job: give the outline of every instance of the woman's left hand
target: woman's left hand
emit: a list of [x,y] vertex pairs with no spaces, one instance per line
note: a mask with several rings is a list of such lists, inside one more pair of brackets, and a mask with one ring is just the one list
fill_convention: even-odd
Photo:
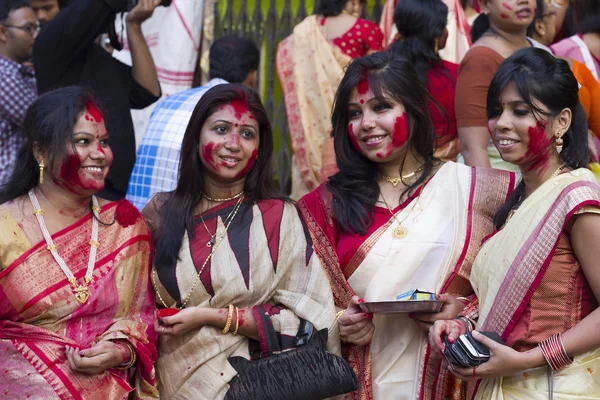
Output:
[[169,336],[174,335],[180,335],[201,327],[208,324],[209,313],[216,311],[214,309],[206,307],[200,307],[196,306],[183,309],[176,314],[171,316],[158,319],[155,327],[158,333]]
[[463,301],[457,300],[455,296],[448,294],[441,294],[438,299],[439,300],[444,301],[441,311],[436,313],[410,313],[409,317],[414,320],[420,328],[427,332],[436,320],[451,320],[459,315],[466,305]]
[[129,360],[130,355],[127,347],[110,341],[101,341],[87,349],[82,350],[69,346],[66,347],[65,354],[70,367],[72,371],[90,375],[94,375],[102,373],[108,369],[116,367]]
[[465,381],[471,381],[480,379],[500,377],[513,375],[530,368],[528,359],[526,354],[515,350],[508,346],[496,342],[474,330],[472,333],[475,339],[490,349],[490,357],[488,361],[474,368],[457,368],[450,365],[449,369],[452,374]]

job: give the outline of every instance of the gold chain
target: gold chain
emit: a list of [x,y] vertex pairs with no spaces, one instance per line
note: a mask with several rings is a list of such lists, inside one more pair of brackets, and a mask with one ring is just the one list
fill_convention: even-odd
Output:
[[380,195],[389,212],[391,213],[394,219],[398,223],[398,227],[394,228],[393,233],[394,238],[401,239],[405,238],[408,234],[408,229],[401,224],[408,218],[408,216],[411,214],[419,200],[422,189],[417,197],[411,209],[405,217],[400,221],[398,219],[396,215],[388,204],[382,192],[380,190]]
[[241,192],[231,197],[227,198],[220,199],[218,198],[212,198],[206,195],[205,193],[201,192],[202,197],[203,197],[207,200],[211,201],[212,202],[224,202],[236,199],[240,197],[244,194],[244,193],[243,189]]
[[[181,310],[185,308],[195,288],[200,280],[200,276],[208,262],[211,258],[220,244],[224,239],[229,228],[237,213],[244,198],[242,195],[238,201],[235,207],[232,218],[226,226],[224,234],[221,236],[214,246],[211,247],[211,251],[210,253],[202,265],[192,286],[188,294],[182,303],[181,307],[176,307]],[[156,281],[156,270],[154,267],[152,270],[152,280],[154,288],[157,294],[159,299],[165,308],[169,308],[164,300],[160,294]]]
[[[208,247],[212,247],[215,243],[217,234],[217,230],[213,235],[209,230],[203,218],[202,213],[200,213],[200,218],[203,224],[205,229],[209,235],[210,237],[209,243],[208,241],[206,245]],[[231,218],[235,208],[229,213],[224,222],[227,224],[227,221]]]
[[412,177],[423,170],[423,165],[416,170],[411,173],[397,177],[392,177],[384,175],[381,175],[381,178],[385,181],[391,184],[395,188],[405,179],[411,178]]

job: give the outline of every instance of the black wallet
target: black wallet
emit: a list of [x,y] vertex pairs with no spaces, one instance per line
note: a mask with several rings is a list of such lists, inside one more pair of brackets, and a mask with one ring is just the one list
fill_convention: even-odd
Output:
[[[453,343],[449,343],[446,335],[442,339],[445,346],[444,354],[449,362],[456,367],[465,368],[473,368],[489,360],[490,354],[489,348],[476,340],[472,335],[470,331],[462,335]],[[480,333],[497,342],[504,345],[505,344],[500,335],[494,332],[480,332]]]

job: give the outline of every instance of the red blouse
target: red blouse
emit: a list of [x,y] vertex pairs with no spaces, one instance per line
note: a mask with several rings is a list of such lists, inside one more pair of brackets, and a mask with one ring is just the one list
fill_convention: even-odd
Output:
[[[343,35],[333,39],[333,44],[339,48],[343,53],[353,58],[366,56],[368,51],[383,51],[383,35],[378,25],[377,25],[370,21],[359,18],[357,18],[355,24],[345,33]],[[321,21],[322,26],[325,22],[324,17]]]

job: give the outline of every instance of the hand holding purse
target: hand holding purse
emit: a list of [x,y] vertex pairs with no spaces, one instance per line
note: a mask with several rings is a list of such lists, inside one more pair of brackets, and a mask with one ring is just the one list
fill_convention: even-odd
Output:
[[[489,348],[478,341],[473,337],[471,331],[468,331],[462,335],[453,343],[449,343],[447,336],[443,336],[442,340],[445,346],[444,354],[449,362],[456,367],[463,368],[472,368],[488,361],[490,357],[490,352]],[[483,335],[505,346],[505,344],[500,335],[494,332],[479,332]]]

